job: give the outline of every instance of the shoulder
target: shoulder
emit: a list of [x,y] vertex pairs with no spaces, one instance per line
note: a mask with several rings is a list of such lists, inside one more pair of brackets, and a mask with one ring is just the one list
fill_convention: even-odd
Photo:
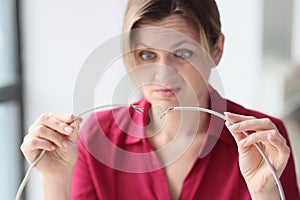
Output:
[[212,107],[213,110],[217,109],[216,111],[220,112],[220,113],[225,111],[230,112],[237,114],[251,116],[253,116],[257,118],[265,118],[269,119],[275,124],[277,128],[285,138],[287,138],[287,134],[286,129],[281,119],[275,117],[258,111],[247,108],[239,104],[227,99],[223,98],[215,89],[211,87],[209,91],[210,91],[210,95],[213,103],[215,104],[214,108]]
[[287,138],[287,134],[286,129],[282,120],[273,116],[267,114],[254,110],[246,108],[243,106],[232,101],[228,100],[226,100],[227,104],[227,111],[230,112],[237,114],[252,116],[253,116],[257,118],[267,118],[271,120],[276,126],[283,136]]

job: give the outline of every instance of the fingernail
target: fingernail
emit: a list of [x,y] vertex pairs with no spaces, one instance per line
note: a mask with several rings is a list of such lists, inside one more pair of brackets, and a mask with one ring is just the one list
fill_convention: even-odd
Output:
[[232,117],[234,115],[232,113],[228,112],[224,112],[225,117],[228,118]]
[[78,119],[79,124],[82,123],[83,119],[81,117],[79,118]]
[[238,145],[242,147],[243,146],[246,144],[247,140],[247,138],[245,138],[241,140],[238,142]]
[[67,125],[64,129],[64,131],[70,134],[73,132],[73,128],[72,128],[68,126]]
[[67,141],[63,141],[62,144],[63,147],[66,148],[68,147],[68,142]]
[[239,124],[232,124],[234,125],[230,126],[230,130],[233,131],[237,130],[240,126]]

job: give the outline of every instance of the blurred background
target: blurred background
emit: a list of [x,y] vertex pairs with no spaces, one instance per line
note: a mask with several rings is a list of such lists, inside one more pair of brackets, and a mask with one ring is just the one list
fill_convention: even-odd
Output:
[[[73,95],[76,78],[82,65],[91,52],[105,41],[121,32],[122,18],[127,1],[121,0],[53,0],[49,1],[31,0],[22,1],[16,0],[0,0],[0,170],[0,199],[14,199],[17,189],[27,167],[20,151],[19,147],[28,128],[40,114],[55,111],[59,111],[69,113],[73,112]],[[226,36],[224,55],[218,69],[223,84],[225,97],[243,105],[248,108],[255,109],[283,119],[289,132],[297,168],[298,182],[300,183],[300,52],[300,0],[229,0],[225,1],[217,0],[221,16],[223,34]],[[26,199],[42,199],[41,192],[40,176],[38,172],[34,171],[26,188]],[[113,90],[112,82],[110,78],[105,86],[107,90],[102,93],[107,99],[111,98],[109,91]],[[101,104],[103,100],[97,98],[97,105]],[[122,70],[115,72],[122,74]],[[117,73],[112,76],[117,77]]]

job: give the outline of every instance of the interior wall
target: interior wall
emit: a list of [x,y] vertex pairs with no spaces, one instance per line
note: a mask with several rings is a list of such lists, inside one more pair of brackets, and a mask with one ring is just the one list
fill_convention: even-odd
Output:
[[[24,91],[25,95],[25,123],[27,128],[41,114],[56,111],[69,113],[73,112],[73,93],[76,80],[79,71],[82,65],[90,53],[97,47],[112,36],[120,33],[123,13],[126,1],[112,0],[108,1],[88,0],[53,0],[49,1],[29,0],[21,1],[21,14],[23,50],[22,53],[25,81]],[[34,171],[27,187],[28,194],[27,199],[36,200],[42,199],[41,190],[40,174]]]

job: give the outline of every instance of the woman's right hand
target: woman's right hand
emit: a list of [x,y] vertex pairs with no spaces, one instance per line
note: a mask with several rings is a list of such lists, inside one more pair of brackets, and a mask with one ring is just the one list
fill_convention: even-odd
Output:
[[75,163],[77,159],[77,145],[79,125],[82,120],[81,118],[74,120],[74,115],[68,115],[61,113],[53,113],[49,114],[42,114],[30,127],[28,133],[24,138],[23,142],[21,146],[21,150],[30,165],[38,156],[44,148],[46,152],[42,159],[36,164],[36,169],[42,173],[44,177],[51,179],[63,179],[66,175],[71,174]]

